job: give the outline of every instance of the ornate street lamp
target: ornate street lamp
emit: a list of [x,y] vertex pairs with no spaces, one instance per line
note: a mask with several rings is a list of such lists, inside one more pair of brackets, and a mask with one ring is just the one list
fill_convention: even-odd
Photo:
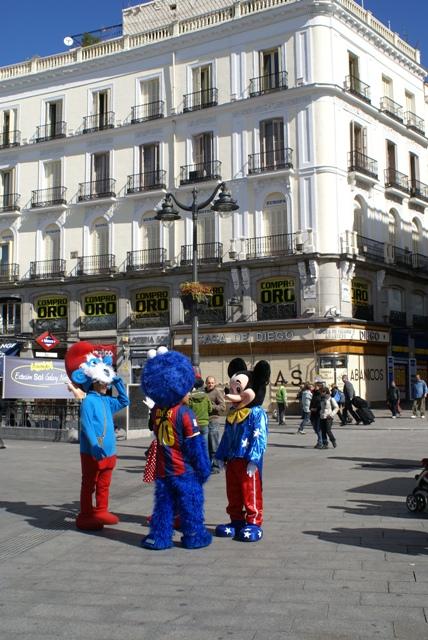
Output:
[[[194,188],[192,191],[192,201],[191,205],[184,205],[171,193],[167,193],[162,203],[161,209],[157,212],[156,219],[162,222],[171,222],[182,219],[178,211],[174,208],[173,203],[182,210],[192,212],[193,235],[192,240],[192,281],[197,283],[198,279],[197,222],[198,213],[212,203],[211,210],[224,213],[231,212],[237,210],[239,206],[235,200],[231,197],[230,191],[226,188],[226,184],[223,182],[218,184],[214,191],[207,199],[199,204],[197,199],[198,193],[198,189]],[[198,306],[195,302],[191,308],[192,330],[192,354],[191,359],[195,372],[199,373],[200,369],[198,320]]]

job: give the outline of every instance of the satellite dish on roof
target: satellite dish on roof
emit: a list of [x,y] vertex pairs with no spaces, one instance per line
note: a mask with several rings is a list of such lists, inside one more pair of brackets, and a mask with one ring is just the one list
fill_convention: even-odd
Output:
[[63,41],[66,46],[72,46],[74,42],[73,38],[69,36],[66,36]]

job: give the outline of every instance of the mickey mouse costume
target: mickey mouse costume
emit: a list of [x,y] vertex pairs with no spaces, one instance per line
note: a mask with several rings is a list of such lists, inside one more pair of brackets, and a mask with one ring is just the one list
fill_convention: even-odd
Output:
[[[81,402],[80,420],[81,430],[80,445],[82,480],[80,502],[80,511],[76,520],[76,527],[83,530],[99,530],[106,524],[114,525],[119,522],[118,517],[108,511],[109,491],[113,470],[116,464],[116,440],[114,432],[113,414],[127,406],[129,402],[123,382],[116,374],[112,366],[112,359],[108,356],[101,358],[96,354],[96,345],[82,341],[71,346],[66,353],[65,360],[66,371],[71,381],[87,394]],[[105,395],[107,390],[112,384],[118,393],[116,398]],[[93,505],[93,496],[95,492],[96,506]]]
[[225,397],[233,403],[226,419],[225,429],[215,457],[226,464],[226,486],[228,505],[226,510],[232,521],[228,524],[221,524],[216,527],[216,535],[220,537],[231,537],[244,542],[254,542],[260,540],[264,534],[262,530],[263,514],[262,473],[263,455],[267,445],[268,427],[268,417],[262,406],[270,374],[270,365],[265,361],[259,361],[252,371],[247,370],[245,362],[240,358],[235,358],[229,363],[228,372],[230,379],[230,391]]

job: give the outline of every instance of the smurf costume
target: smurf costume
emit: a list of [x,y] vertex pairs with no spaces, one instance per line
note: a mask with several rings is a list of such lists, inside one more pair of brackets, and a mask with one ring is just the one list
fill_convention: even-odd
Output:
[[156,402],[151,413],[154,434],[157,440],[156,455],[155,486],[154,508],[150,523],[150,532],[142,541],[142,547],[156,551],[172,547],[173,525],[174,515],[179,515],[182,534],[181,542],[185,548],[192,549],[208,546],[212,539],[211,533],[204,527],[204,507],[203,485],[210,475],[211,469],[203,437],[200,433],[194,413],[185,403],[188,394],[194,385],[195,378],[192,366],[188,358],[176,351],[163,350],[147,360],[142,372],[141,383],[143,392]]
[[[81,342],[73,345],[68,349],[65,358],[66,371],[71,381],[86,393],[81,405],[80,418],[81,433],[80,442],[80,451],[82,474],[82,481],[80,499],[80,511],[76,520],[76,528],[84,530],[100,530],[107,524],[113,525],[119,522],[118,517],[108,511],[109,492],[113,469],[116,464],[116,439],[114,431],[113,414],[127,406],[129,402],[123,382],[114,372],[111,357],[99,358],[96,353],[96,346],[88,342]],[[106,395],[106,391],[113,384],[119,396],[113,398]],[[95,507],[93,503],[93,493],[95,493]]]
[[231,523],[218,525],[215,532],[218,537],[231,537],[243,542],[256,542],[262,538],[263,507],[262,476],[263,455],[267,444],[268,426],[267,414],[261,406],[264,400],[266,388],[270,375],[270,365],[265,361],[259,361],[252,371],[247,370],[245,362],[240,358],[235,358],[229,363],[228,372],[230,379],[230,392],[224,396],[233,403],[226,419],[225,429],[215,457],[226,465],[226,488],[228,503],[226,510],[231,519]]

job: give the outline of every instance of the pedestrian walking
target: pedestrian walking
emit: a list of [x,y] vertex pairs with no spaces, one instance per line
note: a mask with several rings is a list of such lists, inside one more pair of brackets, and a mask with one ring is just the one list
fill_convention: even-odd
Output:
[[335,449],[337,445],[337,441],[332,431],[333,420],[339,409],[339,407],[337,403],[330,393],[329,387],[325,387],[321,393],[320,414],[320,426],[322,441],[322,448],[325,449],[329,448],[328,441],[329,439]]
[[416,418],[419,411],[420,418],[425,418],[425,399],[428,393],[428,388],[426,383],[418,373],[412,386],[412,396],[413,400],[412,411],[412,418]]
[[222,390],[217,385],[216,379],[212,376],[207,376],[205,383],[205,392],[211,403],[212,408],[209,414],[208,431],[208,451],[211,462],[211,473],[220,473],[220,466],[218,460],[214,457],[220,442],[220,426],[225,421],[221,418],[226,415],[226,404],[224,394]]
[[352,384],[349,380],[347,375],[343,375],[342,380],[344,384],[343,390],[344,398],[344,406],[342,415],[343,415],[344,421],[343,425],[347,423],[348,411],[355,421],[359,425],[361,421],[356,413],[353,408],[352,401],[355,396],[355,392],[354,388]]
[[310,415],[311,415],[310,406],[312,398],[312,385],[306,382],[300,394],[301,410],[302,420],[299,426],[297,433],[300,434],[306,434],[304,427],[311,424]]
[[343,410],[345,401],[344,393],[339,389],[337,385],[332,385],[331,391],[330,393],[331,397],[335,400],[338,405],[338,410],[337,415],[339,419],[342,426],[346,424],[343,414]]
[[310,421],[312,425],[314,431],[317,437],[317,442],[315,448],[321,449],[323,447],[322,436],[320,426],[321,395],[321,389],[323,385],[319,383],[315,383],[310,404]]
[[209,416],[212,409],[212,404],[203,388],[204,383],[201,377],[196,377],[193,389],[190,394],[188,400],[188,404],[194,413],[196,417],[200,433],[203,435],[207,453],[208,453],[208,432]]
[[[285,410],[287,406],[287,391],[283,383],[281,383],[278,388],[276,392],[277,411],[278,425],[285,425],[285,421],[284,418],[285,414]],[[287,381],[284,382],[287,384]]]
[[6,447],[6,446],[1,438],[0,439],[0,449],[5,449]]
[[392,380],[387,390],[387,405],[390,410],[392,414],[391,418],[396,419],[398,412],[398,407],[400,399],[400,391],[396,384],[394,380]]

